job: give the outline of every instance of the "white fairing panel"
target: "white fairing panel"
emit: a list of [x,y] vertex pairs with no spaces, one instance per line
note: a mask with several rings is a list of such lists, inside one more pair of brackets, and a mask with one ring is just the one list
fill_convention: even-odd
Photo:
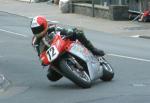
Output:
[[101,67],[100,69],[100,65],[99,62],[96,58],[89,50],[79,43],[78,42],[74,42],[76,43],[73,43],[71,49],[68,51],[72,54],[75,55],[86,62],[87,64],[87,65],[89,72],[91,80],[93,80],[97,79],[101,77],[103,73],[101,72],[103,71]]

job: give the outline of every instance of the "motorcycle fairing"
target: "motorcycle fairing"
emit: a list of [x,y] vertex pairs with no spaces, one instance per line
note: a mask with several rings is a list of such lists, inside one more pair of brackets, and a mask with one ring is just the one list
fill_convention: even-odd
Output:
[[77,42],[72,43],[71,46],[71,48],[67,51],[70,53],[77,56],[78,57],[87,63],[87,65],[89,73],[91,80],[94,80],[99,78],[103,75],[103,71],[101,67],[100,69],[100,63],[99,62],[93,54],[86,48],[80,43],[76,41]]

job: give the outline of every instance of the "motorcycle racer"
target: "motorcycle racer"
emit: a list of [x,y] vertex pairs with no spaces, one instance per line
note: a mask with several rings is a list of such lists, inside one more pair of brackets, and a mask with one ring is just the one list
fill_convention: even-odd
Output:
[[[78,39],[81,43],[95,55],[99,56],[103,56],[105,55],[104,51],[98,49],[94,47],[90,41],[86,38],[82,30],[76,29],[78,28],[71,29],[67,29],[59,27],[56,26],[52,24],[48,24],[48,23],[45,17],[41,16],[37,16],[33,18],[31,22],[31,29],[34,36],[33,36],[32,40],[32,44],[34,48],[35,48],[37,52],[39,57],[40,57],[42,64],[42,65],[46,66],[48,64],[44,64],[42,61],[40,54],[48,49],[50,46],[49,42],[52,40],[56,33],[56,32],[60,32],[60,35],[64,35],[65,36],[69,35],[69,38],[74,41],[74,40]],[[57,81],[58,80],[63,76],[54,70],[56,69],[49,69],[52,68],[56,68],[51,66],[50,66],[48,70],[48,72],[49,72],[47,76],[49,80],[53,81]]]

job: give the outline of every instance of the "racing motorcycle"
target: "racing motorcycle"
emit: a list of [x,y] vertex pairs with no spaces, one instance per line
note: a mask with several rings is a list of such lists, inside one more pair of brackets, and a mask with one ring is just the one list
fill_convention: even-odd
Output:
[[85,88],[90,88],[92,84],[92,82],[98,79],[100,79],[104,81],[110,81],[113,79],[114,75],[114,71],[110,64],[106,61],[104,57],[99,57],[95,56],[86,48],[77,40],[76,41],[72,41],[67,37],[69,36],[61,36],[60,33],[57,33],[53,38],[50,44],[51,46],[48,50],[42,53],[43,58],[43,62],[45,62],[45,64],[49,64],[54,66],[56,71],[61,75],[67,78],[73,82],[80,87]]

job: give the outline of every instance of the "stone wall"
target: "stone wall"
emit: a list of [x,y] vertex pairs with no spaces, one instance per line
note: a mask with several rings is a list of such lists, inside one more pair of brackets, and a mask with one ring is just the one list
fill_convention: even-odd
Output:
[[113,20],[127,20],[128,18],[128,13],[129,7],[126,5],[111,5],[109,11],[110,9],[110,19]]
[[81,14],[89,16],[92,16],[92,10],[90,4],[80,3],[73,3],[72,8],[72,12],[74,13]]
[[96,5],[95,8],[94,12],[95,11],[94,15],[95,13],[95,17],[99,17],[109,19],[110,15],[109,7],[105,6]]
[[19,1],[32,2],[44,2],[49,0],[17,0]]
[[47,1],[49,0],[40,0],[38,1],[43,2]]
[[[95,17],[99,17],[113,20],[124,20],[128,19],[128,6],[124,5],[118,6],[120,5],[112,5],[108,7],[109,6],[104,6],[96,5],[94,6],[95,10],[94,8],[94,13]],[[93,16],[92,4],[82,3],[73,3],[72,5],[71,12],[79,14],[81,14],[89,16]]]

